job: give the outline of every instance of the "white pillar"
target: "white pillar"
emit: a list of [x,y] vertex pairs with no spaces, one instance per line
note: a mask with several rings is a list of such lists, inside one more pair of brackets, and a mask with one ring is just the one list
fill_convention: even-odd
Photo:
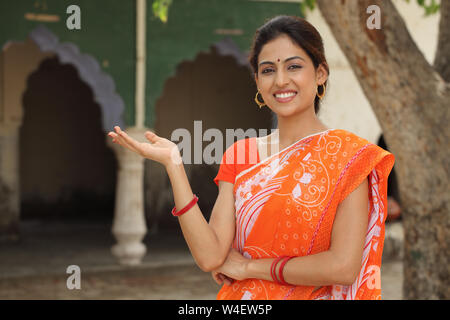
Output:
[[[141,242],[146,234],[147,230],[144,209],[144,158],[139,155],[111,142],[109,137],[107,137],[108,144],[112,147],[117,156],[118,168],[114,220],[112,228],[112,232],[118,242],[111,249],[113,255],[118,258],[120,264],[127,265],[139,265],[146,252],[146,246]],[[144,138],[145,129],[130,128],[126,130],[127,134],[139,141]]]
[[[126,265],[139,265],[146,252],[146,246],[141,242],[147,231],[144,210],[144,158],[118,145],[112,143],[107,136],[108,145],[110,145],[116,153],[118,161],[118,167],[115,208],[115,213],[112,232],[116,238],[118,243],[112,247],[112,254],[118,258],[120,263]],[[136,77],[135,100],[135,127],[129,128],[125,130],[129,135],[137,140],[145,139],[144,134],[147,129],[144,125],[145,119],[146,41],[146,0],[136,0]]]
[[136,77],[135,100],[135,126],[139,128],[144,127],[145,117],[145,99],[146,77],[146,0],[137,0],[136,5]]

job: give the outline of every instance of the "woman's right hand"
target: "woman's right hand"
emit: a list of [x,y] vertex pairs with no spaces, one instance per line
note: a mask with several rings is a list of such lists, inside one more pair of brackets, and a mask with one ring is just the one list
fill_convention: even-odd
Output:
[[145,131],[145,137],[151,143],[139,142],[131,137],[125,132],[121,130],[119,126],[115,126],[114,128],[116,132],[109,132],[108,136],[112,138],[112,142],[120,145],[144,157],[158,162],[162,164],[166,167],[171,164],[178,164],[182,163],[180,152],[176,144],[169,140],[158,136],[154,133],[150,131]]
[[215,271],[213,271],[212,274],[212,276],[214,280],[217,284],[221,285],[224,283],[229,286],[233,284],[234,280],[219,272]]

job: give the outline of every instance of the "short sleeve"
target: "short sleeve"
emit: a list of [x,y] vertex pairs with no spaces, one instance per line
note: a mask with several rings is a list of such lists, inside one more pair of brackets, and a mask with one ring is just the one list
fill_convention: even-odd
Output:
[[217,175],[214,179],[215,184],[218,186],[219,184],[218,180],[226,181],[234,184],[236,175],[236,170],[234,158],[234,150],[237,144],[233,144],[224,152],[219,169],[219,171]]
[[243,139],[237,141],[226,150],[222,158],[218,174],[214,180],[217,186],[220,179],[234,184],[236,178],[242,171],[247,169],[259,162],[259,157],[257,149],[257,144],[256,137],[251,138]]

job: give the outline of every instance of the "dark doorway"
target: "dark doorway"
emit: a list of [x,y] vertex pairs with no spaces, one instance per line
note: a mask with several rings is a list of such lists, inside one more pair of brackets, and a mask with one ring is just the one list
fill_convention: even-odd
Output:
[[51,219],[74,218],[87,219],[106,218],[111,220],[113,216],[116,179],[116,161],[113,151],[106,146],[106,136],[102,129],[100,106],[95,102],[91,89],[80,78],[74,66],[67,64],[61,64],[58,58],[50,58],[43,61],[37,70],[29,76],[26,91],[23,97],[24,116],[20,133],[20,178],[21,200],[21,219]]

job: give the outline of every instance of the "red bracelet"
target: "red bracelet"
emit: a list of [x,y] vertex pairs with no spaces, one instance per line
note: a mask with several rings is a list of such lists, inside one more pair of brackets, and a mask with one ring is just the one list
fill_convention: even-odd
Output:
[[177,217],[180,216],[186,212],[190,209],[197,203],[198,199],[198,198],[194,193],[194,198],[183,208],[180,211],[176,212],[176,208],[175,206],[172,210],[172,214]]
[[271,276],[274,282],[279,283],[279,281],[277,277],[276,276],[276,268],[280,260],[288,256],[279,256],[272,262],[271,267]]
[[283,275],[283,271],[286,264],[290,259],[294,258],[294,256],[289,256],[291,257],[287,257],[283,260],[279,269],[279,283],[283,285],[289,285],[284,279]]

